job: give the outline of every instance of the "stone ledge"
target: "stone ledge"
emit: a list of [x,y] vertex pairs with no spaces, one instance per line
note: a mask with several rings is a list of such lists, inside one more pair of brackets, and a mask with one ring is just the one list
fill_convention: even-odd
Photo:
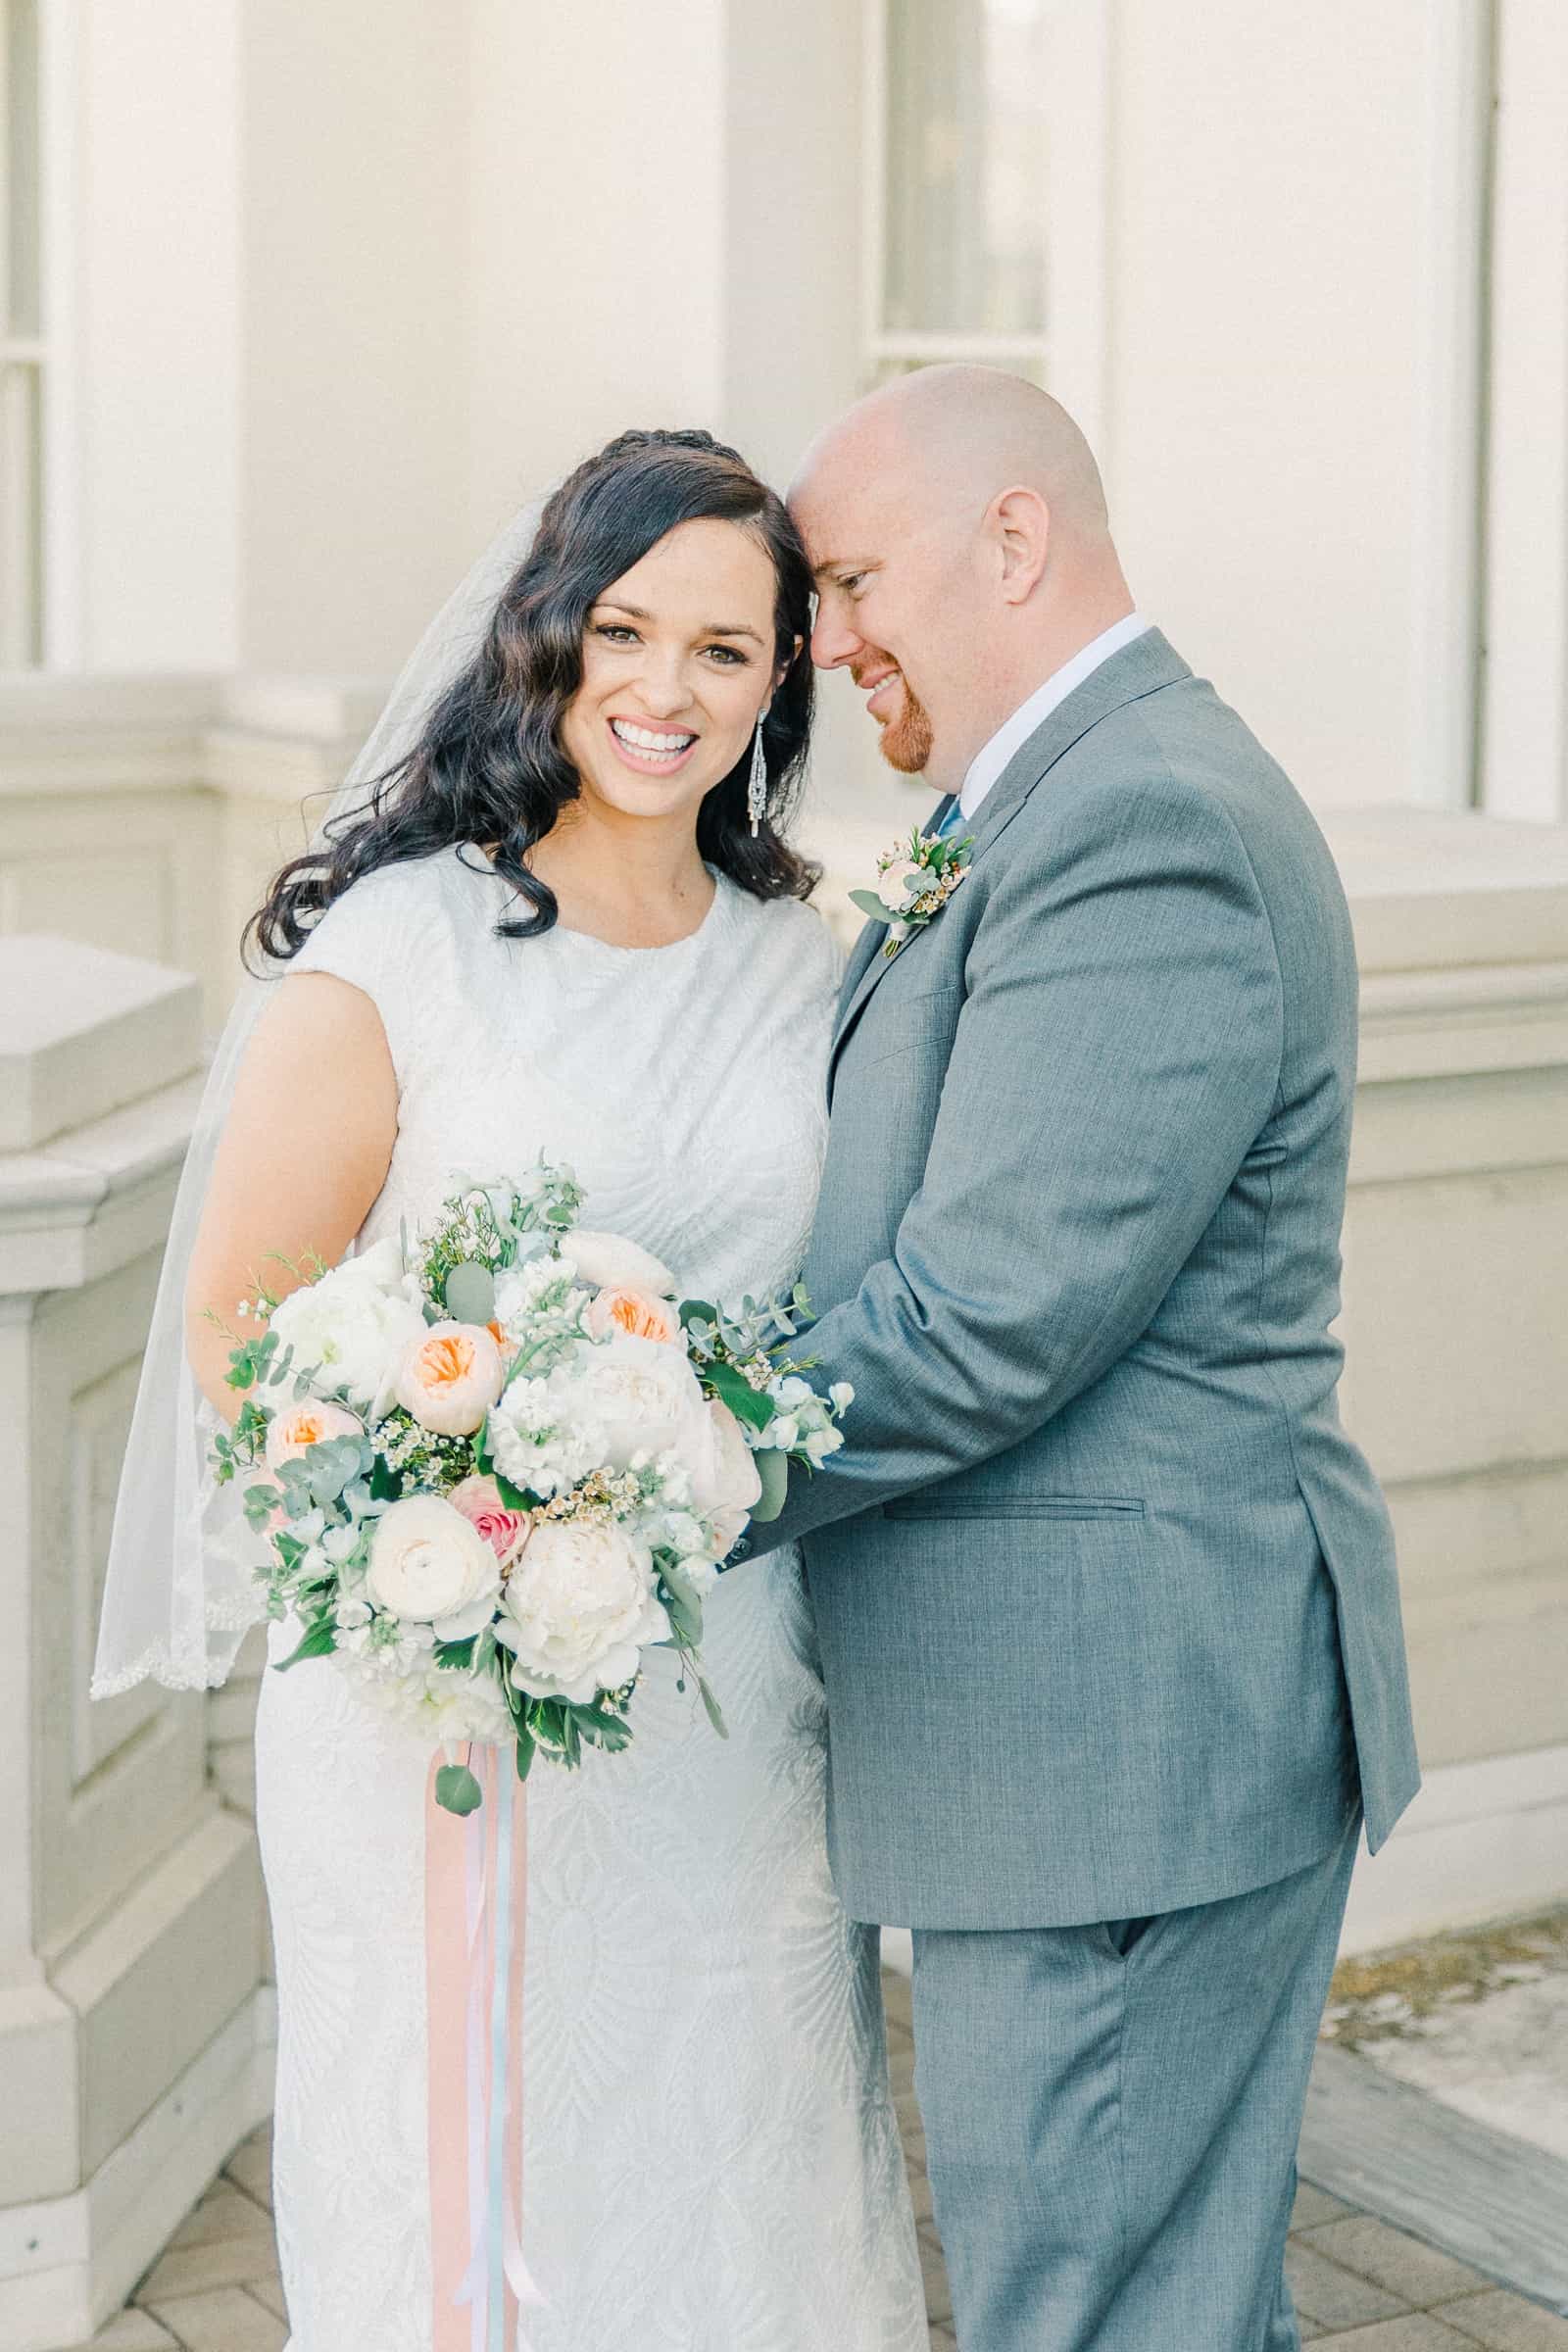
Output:
[[0,935],[0,999],[7,1006],[6,1036],[0,1046],[0,1152],[30,1152],[70,1128],[95,1120],[190,1073],[201,1059],[200,991],[194,977],[155,963],[48,934]]

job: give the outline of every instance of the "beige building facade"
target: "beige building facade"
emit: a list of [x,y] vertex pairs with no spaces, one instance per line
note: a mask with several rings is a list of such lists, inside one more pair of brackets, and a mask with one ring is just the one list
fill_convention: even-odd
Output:
[[[227,1004],[240,921],[368,727],[382,686],[452,583],[514,507],[626,423],[707,423],[782,480],[818,423],[889,368],[964,355],[1037,373],[1091,429],[1139,604],[1248,716],[1320,812],[1351,897],[1363,968],[1363,1054],[1346,1252],[1347,1416],[1387,1484],[1398,1528],[1426,1789],[1385,1857],[1358,1880],[1348,1936],[1358,1946],[1564,1898],[1568,1887],[1568,20],[1552,0],[1329,0],[1314,10],[1137,0],[600,0],[569,10],[517,0],[4,0],[0,391],[0,1394],[12,1641],[0,1685],[0,2345],[40,2352],[89,2334],[267,2102],[271,2021],[248,1792],[253,1669],[212,1701],[144,1690],[93,1710],[83,1697],[108,1512],[202,1041]],[[862,713],[828,680],[808,815],[829,912],[925,801],[879,766]]]

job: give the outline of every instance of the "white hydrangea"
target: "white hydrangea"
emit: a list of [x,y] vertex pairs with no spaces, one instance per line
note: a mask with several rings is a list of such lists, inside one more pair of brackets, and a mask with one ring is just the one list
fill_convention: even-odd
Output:
[[547,1499],[573,1487],[604,1461],[597,1429],[573,1417],[556,1374],[544,1379],[518,1378],[510,1384],[487,1420],[487,1444],[496,1468],[514,1486]]

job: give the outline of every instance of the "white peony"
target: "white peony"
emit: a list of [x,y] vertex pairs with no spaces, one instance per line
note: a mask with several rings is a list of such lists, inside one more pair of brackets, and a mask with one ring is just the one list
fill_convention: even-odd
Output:
[[392,1503],[376,1522],[366,1577],[366,1591],[380,1609],[398,1618],[429,1625],[437,1642],[460,1641],[479,1632],[492,1614],[500,1585],[500,1564],[492,1547],[468,1519],[440,1496],[424,1494]]
[[627,1335],[595,1347],[552,1377],[550,1385],[561,1398],[563,1421],[592,1423],[600,1437],[600,1460],[618,1471],[629,1466],[635,1455],[651,1456],[672,1449],[687,1458],[693,1446],[703,1446],[704,1396],[689,1361],[680,1348]]
[[513,1654],[512,1682],[530,1695],[590,1703],[601,1690],[618,1689],[636,1677],[643,1645],[668,1639],[669,1622],[656,1594],[653,1557],[648,1548],[612,1522],[542,1521],[513,1565],[504,1591],[496,1637]]
[[293,1347],[298,1368],[318,1367],[313,1386],[347,1396],[376,1419],[388,1409],[399,1365],[411,1343],[426,1330],[422,1309],[406,1285],[400,1244],[391,1236],[283,1298],[270,1316],[270,1327],[283,1347]]
[[597,1288],[624,1288],[665,1298],[674,1296],[675,1278],[663,1264],[636,1243],[612,1233],[577,1229],[564,1236],[561,1248],[585,1281]]

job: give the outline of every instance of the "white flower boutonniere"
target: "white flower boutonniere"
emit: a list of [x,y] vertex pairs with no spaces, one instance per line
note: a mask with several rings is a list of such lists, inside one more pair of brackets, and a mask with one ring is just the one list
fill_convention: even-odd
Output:
[[928,924],[942,909],[967,873],[974,837],[922,835],[917,829],[906,843],[901,843],[878,858],[878,887],[874,890],[856,890],[850,894],[853,903],[871,919],[889,924],[889,936],[882,952],[891,960],[912,933]]

